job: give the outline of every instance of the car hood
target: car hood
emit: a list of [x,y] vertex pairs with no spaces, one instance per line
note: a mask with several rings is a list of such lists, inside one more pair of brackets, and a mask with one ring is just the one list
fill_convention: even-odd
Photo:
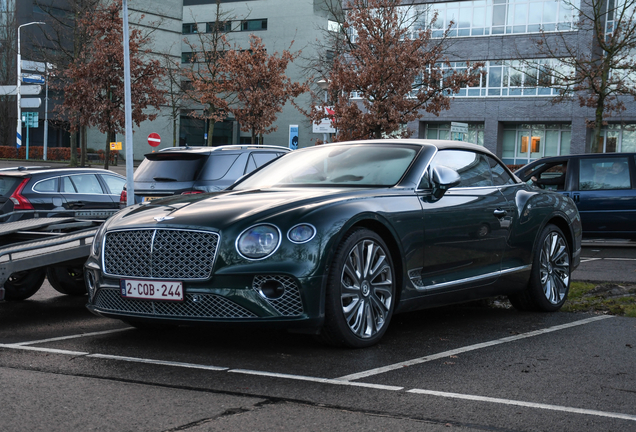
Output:
[[[338,201],[377,195],[379,190],[342,188],[282,188],[276,189],[241,191],[225,191],[200,195],[190,195],[164,199],[145,205],[138,205],[127,208],[117,213],[109,223],[109,229],[122,229],[145,226],[172,226],[207,227],[220,230],[235,223],[239,220],[252,218],[256,221],[293,209],[302,208],[309,211],[316,206]],[[381,191],[387,193],[387,188]]]

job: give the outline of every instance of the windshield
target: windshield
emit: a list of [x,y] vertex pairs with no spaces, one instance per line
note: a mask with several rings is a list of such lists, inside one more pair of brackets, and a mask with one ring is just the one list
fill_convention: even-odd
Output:
[[231,189],[237,190],[260,189],[273,187],[288,186],[362,186],[366,187],[393,186],[400,180],[416,155],[418,149],[412,146],[391,144],[387,145],[375,144],[357,145],[347,144],[321,146],[289,153],[258,171]]

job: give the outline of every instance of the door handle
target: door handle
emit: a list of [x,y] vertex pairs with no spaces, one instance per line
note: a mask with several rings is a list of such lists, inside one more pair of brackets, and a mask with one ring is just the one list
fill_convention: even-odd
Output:
[[75,208],[75,207],[79,207],[80,208],[86,205],[84,202],[78,201],[79,202],[74,202],[71,206]]
[[506,210],[500,209],[495,209],[493,213],[495,217],[500,218],[505,217],[507,214]]

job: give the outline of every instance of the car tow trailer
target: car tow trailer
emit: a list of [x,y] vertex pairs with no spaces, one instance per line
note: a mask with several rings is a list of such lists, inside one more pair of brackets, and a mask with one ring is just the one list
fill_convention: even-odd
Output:
[[[0,222],[0,300],[22,300],[36,293],[43,282],[45,273],[53,287],[64,294],[77,295],[85,294],[82,267],[89,255],[93,237],[103,222],[118,210],[86,210],[82,211],[55,211],[56,217],[38,217],[10,222]],[[0,216],[0,220],[16,216],[8,213]],[[69,268],[69,274],[59,272]],[[70,272],[71,267],[76,272]]]

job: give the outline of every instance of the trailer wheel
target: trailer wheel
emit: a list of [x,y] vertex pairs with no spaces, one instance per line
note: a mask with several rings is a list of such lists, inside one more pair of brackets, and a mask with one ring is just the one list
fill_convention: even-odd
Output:
[[86,285],[84,279],[84,272],[82,266],[73,267],[59,266],[48,266],[46,272],[46,277],[53,288],[60,293],[73,296],[82,296],[87,294]]
[[24,300],[34,295],[39,290],[42,285],[46,275],[46,268],[37,268],[11,274],[4,285],[5,291],[5,300],[10,301],[17,301]]

